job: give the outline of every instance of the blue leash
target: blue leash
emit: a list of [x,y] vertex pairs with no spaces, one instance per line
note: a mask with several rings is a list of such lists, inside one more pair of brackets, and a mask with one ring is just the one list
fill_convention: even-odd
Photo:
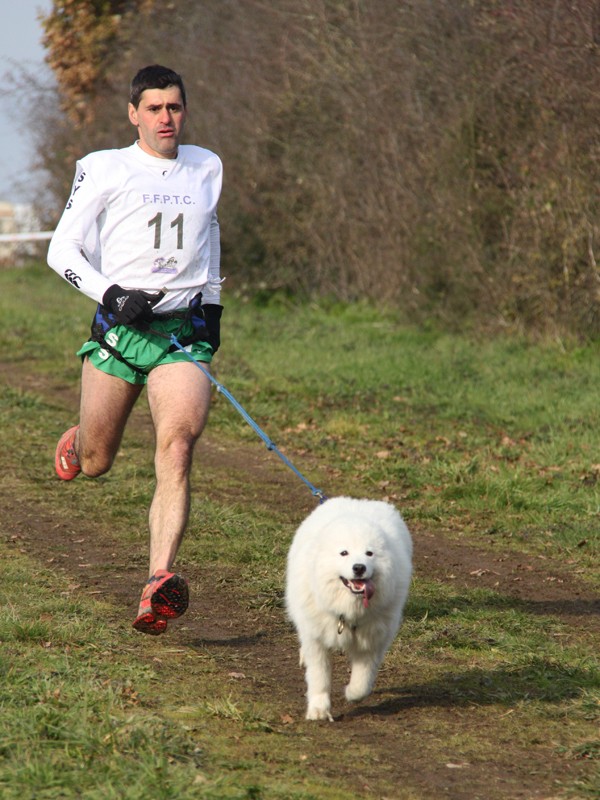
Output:
[[297,476],[309,489],[313,495],[319,498],[319,502],[322,503],[327,499],[323,492],[315,487],[290,461],[277,447],[274,442],[270,439],[226,388],[214,378],[212,374],[181,345],[173,333],[170,338],[173,345],[187,356],[209,379],[216,388],[218,392],[224,395],[264,442],[268,450],[274,452]]

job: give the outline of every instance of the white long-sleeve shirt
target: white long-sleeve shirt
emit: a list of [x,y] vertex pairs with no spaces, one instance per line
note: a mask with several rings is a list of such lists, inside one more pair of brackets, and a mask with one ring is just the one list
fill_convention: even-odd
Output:
[[49,245],[48,263],[56,272],[93,300],[100,302],[107,288],[115,283],[125,288],[157,292],[166,288],[165,297],[154,307],[157,312],[166,312],[187,306],[191,298],[201,290],[204,303],[220,303],[220,236],[217,209],[222,183],[222,164],[218,156],[210,151],[193,145],[179,145],[177,159],[163,159],[149,155],[136,143],[126,148],[93,152],[77,162],[72,193]]

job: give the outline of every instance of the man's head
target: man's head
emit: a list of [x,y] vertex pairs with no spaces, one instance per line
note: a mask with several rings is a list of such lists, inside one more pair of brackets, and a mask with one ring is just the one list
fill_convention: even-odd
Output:
[[148,89],[165,89],[171,86],[179,87],[183,104],[183,108],[187,107],[186,95],[182,77],[174,71],[166,67],[159,65],[151,65],[140,69],[134,77],[131,83],[130,92],[130,103],[137,109],[143,92]]
[[131,84],[130,100],[128,108],[130,122],[137,127],[139,136],[139,146],[147,153],[156,157],[172,159],[177,157],[178,147],[183,131],[186,115],[186,96],[181,76],[167,68],[156,64],[141,69],[134,78]]

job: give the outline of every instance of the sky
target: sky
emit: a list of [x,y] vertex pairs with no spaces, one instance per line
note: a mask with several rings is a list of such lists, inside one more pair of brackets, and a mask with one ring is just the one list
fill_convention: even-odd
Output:
[[[35,71],[48,69],[44,62],[44,51],[41,44],[43,32],[37,17],[38,10],[47,14],[52,6],[52,0],[13,0],[10,4],[10,12],[3,16],[3,23],[0,27],[0,75],[4,75],[18,64]],[[32,143],[19,120],[23,111],[17,111],[13,108],[14,114],[8,113],[11,107],[5,98],[3,113],[0,117],[0,201],[16,203],[32,201],[35,189],[33,185],[27,186],[15,191],[15,183],[23,184],[22,178],[32,157]],[[2,80],[2,86],[7,89],[6,81]]]

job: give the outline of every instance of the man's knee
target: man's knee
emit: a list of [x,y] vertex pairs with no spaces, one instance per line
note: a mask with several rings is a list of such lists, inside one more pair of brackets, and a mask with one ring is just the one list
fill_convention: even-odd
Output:
[[81,469],[83,474],[87,477],[92,478],[96,478],[108,472],[112,466],[112,462],[100,464],[100,463],[88,460],[80,460]]
[[157,443],[156,456],[156,460],[157,468],[163,466],[181,473],[185,473],[189,470],[192,460],[194,447],[198,437],[190,434],[181,434]]
[[114,462],[114,453],[100,450],[96,448],[92,451],[84,450],[78,455],[82,473],[88,477],[93,478],[99,477],[110,470]]

